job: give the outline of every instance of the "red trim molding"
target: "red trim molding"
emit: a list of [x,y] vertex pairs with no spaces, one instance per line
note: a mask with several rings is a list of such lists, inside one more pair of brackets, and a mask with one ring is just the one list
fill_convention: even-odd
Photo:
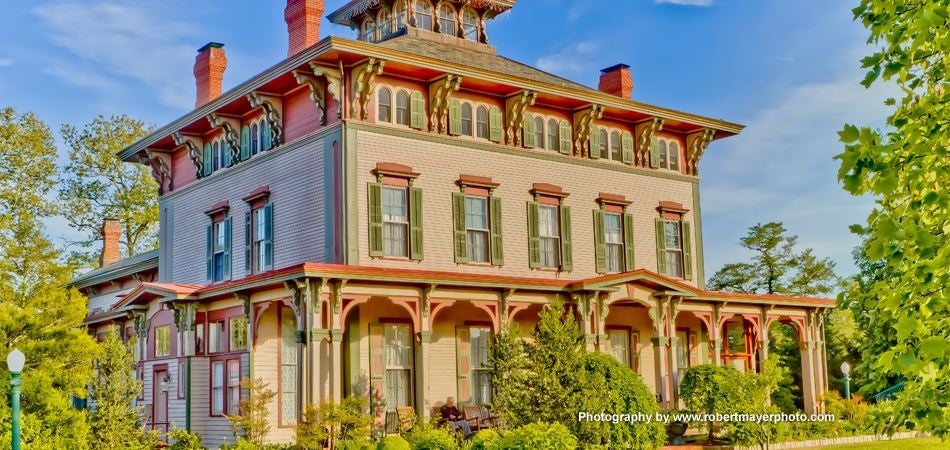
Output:
[[385,175],[413,179],[418,177],[421,173],[414,172],[412,168],[408,166],[396,163],[378,162],[372,173],[378,177],[381,177]]
[[269,185],[264,185],[258,187],[254,189],[246,196],[241,199],[247,203],[252,203],[260,199],[266,199],[270,194]]
[[496,188],[501,185],[495,182],[489,177],[484,177],[472,175],[460,174],[456,183],[461,187],[478,187],[490,189]]
[[630,205],[633,201],[629,201],[622,195],[605,193],[601,192],[598,197],[596,201],[603,205],[619,205],[625,207]]
[[203,212],[208,216],[213,217],[220,215],[226,215],[229,210],[229,204],[227,200],[223,200],[213,204],[213,205]]
[[531,191],[530,190],[531,194],[536,196],[541,195],[562,198],[566,197],[571,194],[564,192],[563,188],[552,184],[544,183],[533,183]]
[[657,210],[662,213],[668,212],[673,213],[683,214],[689,212],[689,209],[686,209],[681,203],[670,201],[660,201]]

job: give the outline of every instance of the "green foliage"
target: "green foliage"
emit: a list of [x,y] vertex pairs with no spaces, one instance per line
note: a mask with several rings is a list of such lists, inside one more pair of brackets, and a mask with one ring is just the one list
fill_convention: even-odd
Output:
[[434,427],[425,423],[421,422],[416,424],[406,437],[413,450],[455,450],[459,447],[454,433],[449,427]]
[[241,381],[241,386],[249,392],[248,396],[240,401],[237,414],[226,416],[231,424],[233,435],[238,438],[242,432],[246,441],[257,446],[263,446],[266,435],[270,432],[271,426],[268,417],[268,406],[277,394],[269,389],[267,385],[261,378],[255,379],[245,379]]
[[[896,377],[908,381],[896,401],[894,427],[903,424],[942,436],[950,436],[950,393],[945,385],[950,376],[950,256],[950,192],[947,188],[950,159],[950,95],[947,76],[947,63],[950,52],[950,17],[947,0],[861,0],[853,15],[869,30],[869,43],[875,51],[860,62],[867,71],[863,84],[867,87],[882,80],[899,86],[899,95],[884,102],[891,110],[884,130],[845,125],[839,135],[845,150],[835,158],[841,163],[837,178],[852,195],[872,195],[877,201],[864,226],[854,225],[851,230],[865,237],[864,256],[868,261],[882,261],[884,277],[860,293],[860,283],[853,283],[847,297],[877,296],[867,313],[880,320],[886,334],[869,334],[864,357],[870,360],[868,375],[874,378],[876,386],[883,387]],[[880,345],[890,340],[891,346]]]
[[[680,397],[684,402],[686,411],[695,414],[705,414],[726,413],[737,401],[738,393],[736,389],[736,384],[740,374],[736,369],[730,366],[716,366],[707,364],[689,367],[685,371],[679,386]],[[707,422],[708,442],[714,442],[714,430],[711,422]]]
[[471,444],[470,450],[495,450],[500,442],[501,436],[495,429],[486,429],[478,431],[470,440]]
[[377,443],[376,450],[410,450],[412,448],[407,440],[398,435],[388,435],[381,439]]
[[205,450],[205,448],[202,444],[201,436],[195,433],[192,433],[180,428],[177,428],[170,431],[168,434],[169,439],[174,442],[167,448],[170,450]]
[[[777,358],[773,355],[767,360],[763,362],[760,372],[744,372],[739,375],[735,388],[737,393],[736,397],[737,401],[732,406],[734,412],[756,416],[779,413],[779,409],[769,401],[786,371],[777,365]],[[774,422],[739,421],[726,423],[724,429],[734,443],[745,445],[757,444],[762,448],[768,448],[769,444],[776,441],[779,435],[779,426]]]
[[220,450],[260,450],[260,446],[249,441],[243,438],[239,438],[233,443],[228,443],[224,444],[219,447]]
[[529,424],[505,434],[499,442],[498,450],[544,449],[555,450],[575,450],[578,446],[578,439],[563,425],[539,422]]
[[370,435],[373,418],[366,413],[368,401],[365,397],[352,396],[346,398],[338,404],[331,402],[321,405],[318,414],[322,419],[324,426],[329,428],[329,435],[333,442],[349,441],[356,443],[368,442]]
[[[585,382],[581,395],[584,410],[597,412],[602,411],[617,414],[634,414],[641,413],[653,417],[659,410],[654,396],[643,382],[641,377],[627,367],[622,365],[609,355],[601,353],[589,353],[584,355],[584,370]],[[663,445],[666,439],[666,434],[663,424],[657,421],[625,422],[616,423],[587,421],[578,423],[575,416],[575,424],[567,424],[580,441],[586,444],[602,444],[614,448],[654,448]]]
[[305,450],[319,450],[324,448],[329,435],[328,429],[321,418],[319,409],[311,404],[306,405],[302,416],[295,429],[295,441],[298,448]]
[[[0,108],[0,300],[0,355],[5,355],[16,346],[26,355],[26,365],[22,377],[21,417],[24,446],[28,448],[87,448],[89,430],[86,411],[73,410],[69,396],[85,397],[92,370],[92,361],[96,353],[96,344],[81,325],[86,313],[86,300],[74,289],[63,288],[71,281],[73,268],[61,261],[61,253],[45,235],[42,219],[57,212],[49,197],[56,180],[55,173],[56,150],[50,129],[33,114],[19,114],[11,108]],[[10,412],[8,401],[0,403],[0,429],[9,430]],[[9,399],[9,383],[0,383],[0,398]],[[0,438],[0,448],[11,444],[8,430]],[[9,374],[4,367],[0,372],[0,378],[9,379]]]
[[[100,347],[100,352],[96,360],[96,375],[92,380],[90,396],[95,406],[90,416],[91,440],[95,447],[105,449],[150,448],[155,443],[137,424],[142,409],[133,405],[142,388],[141,382],[135,379],[133,371],[134,364],[131,347],[123,343],[113,329],[110,329]],[[179,447],[185,449],[192,447]]]
[[69,161],[63,168],[59,192],[59,202],[64,216],[73,228],[84,234],[86,238],[76,243],[83,249],[81,253],[88,262],[97,256],[96,250],[89,248],[93,242],[101,239],[101,225],[104,218],[120,219],[123,229],[121,246],[126,257],[157,248],[158,212],[157,194],[158,186],[146,165],[127,163],[118,158],[117,153],[148,134],[149,128],[142,122],[123,115],[110,117],[99,116],[80,128],[65,124],[61,130],[62,137],[69,149]]

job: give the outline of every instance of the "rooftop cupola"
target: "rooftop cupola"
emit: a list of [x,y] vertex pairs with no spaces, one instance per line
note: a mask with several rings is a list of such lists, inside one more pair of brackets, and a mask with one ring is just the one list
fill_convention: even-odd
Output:
[[451,39],[444,39],[443,42],[451,42],[457,39],[487,44],[488,39],[484,24],[498,15],[511,9],[517,0],[444,0],[440,1],[422,0],[353,0],[328,16],[331,22],[349,27],[358,31],[359,40],[370,42],[380,42],[399,35],[406,34],[409,30],[434,33]]

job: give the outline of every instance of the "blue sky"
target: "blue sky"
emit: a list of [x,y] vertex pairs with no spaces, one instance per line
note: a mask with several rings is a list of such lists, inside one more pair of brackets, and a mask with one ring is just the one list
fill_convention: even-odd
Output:
[[[736,242],[756,222],[783,221],[791,233],[799,235],[801,244],[837,262],[843,275],[854,271],[849,252],[859,241],[846,230],[849,224],[863,222],[872,200],[851,197],[838,187],[833,156],[841,151],[835,133],[846,122],[878,124],[886,114],[882,102],[888,92],[861,88],[858,59],[867,53],[865,29],[851,20],[852,1],[798,0],[793,2],[748,0],[523,0],[509,13],[491,22],[488,35],[501,54],[595,87],[600,69],[623,61],[633,67],[636,100],[746,124],[744,134],[712,143],[700,165],[707,277],[724,263],[748,257]],[[56,129],[63,123],[82,124],[99,114],[128,114],[160,126],[186,113],[194,103],[192,67],[196,49],[209,41],[225,42],[229,63],[224,85],[226,90],[281,60],[287,54],[282,0],[240,0],[218,1],[46,0],[8,3],[0,20],[0,104],[36,113]],[[50,221],[50,235],[59,238],[73,235],[60,220]],[[353,37],[354,31],[325,23],[321,33]],[[345,1],[326,0],[328,13]]]

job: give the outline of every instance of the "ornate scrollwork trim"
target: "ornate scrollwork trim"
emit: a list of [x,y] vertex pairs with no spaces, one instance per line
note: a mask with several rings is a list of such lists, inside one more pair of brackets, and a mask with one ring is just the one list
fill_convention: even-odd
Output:
[[650,167],[650,155],[652,142],[654,137],[658,131],[662,130],[665,122],[662,118],[654,117],[635,126],[636,144],[634,163],[637,167]]
[[586,156],[590,154],[589,143],[590,138],[593,131],[593,121],[602,118],[604,111],[604,106],[596,104],[591,105],[579,111],[574,114],[575,131],[574,150],[575,156]]
[[508,143],[519,148],[522,144],[522,131],[524,124],[524,114],[527,107],[535,104],[537,97],[537,92],[528,90],[524,90],[510,97],[506,101],[506,116],[508,120],[505,132]]
[[375,85],[375,80],[376,76],[382,73],[385,65],[385,61],[375,58],[369,58],[367,61],[355,69],[353,73],[353,78],[352,101],[350,115],[351,118],[356,118],[364,121],[368,119],[368,103],[372,95]]
[[230,164],[232,166],[238,163],[241,159],[241,153],[240,138],[238,130],[240,129],[240,123],[236,120],[229,118],[223,117],[215,113],[212,113],[207,116],[207,119],[212,128],[221,128],[223,132],[223,137],[228,146],[231,155]]
[[271,134],[271,147],[263,150],[270,150],[282,145],[284,136],[280,111],[276,105],[280,104],[279,100],[258,92],[252,92],[246,96],[249,102],[253,108],[261,107],[264,114],[264,118],[268,123]]
[[457,92],[460,88],[462,77],[452,74],[448,74],[443,77],[433,82],[429,85],[430,111],[429,121],[432,126],[432,130],[439,134],[447,134],[448,128],[447,117],[449,113],[449,100],[454,92]]
[[709,128],[704,129],[687,135],[687,173],[691,175],[698,175],[698,164],[700,159],[708,146],[714,138],[716,130]]

